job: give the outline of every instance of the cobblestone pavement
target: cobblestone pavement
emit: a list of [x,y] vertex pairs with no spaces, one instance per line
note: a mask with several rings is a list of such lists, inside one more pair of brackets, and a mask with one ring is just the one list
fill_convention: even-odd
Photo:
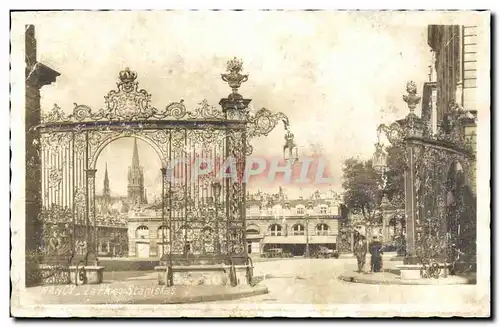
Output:
[[[351,283],[339,280],[339,275],[347,271],[354,271],[356,267],[355,259],[300,259],[269,262],[260,262],[255,264],[254,275],[260,284],[267,286],[269,290],[269,294],[231,301],[231,303],[258,303],[281,304],[390,304],[400,303],[404,304],[427,305],[431,303],[462,306],[479,301],[476,285],[375,285]],[[391,265],[388,261],[384,266]]]

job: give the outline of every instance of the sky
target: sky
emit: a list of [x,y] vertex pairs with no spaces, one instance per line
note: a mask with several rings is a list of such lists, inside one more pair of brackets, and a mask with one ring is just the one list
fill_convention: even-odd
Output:
[[[349,157],[369,158],[373,155],[377,124],[404,117],[408,112],[402,98],[407,80],[415,80],[421,93],[423,83],[428,79],[430,56],[426,25],[407,23],[402,17],[370,12],[282,11],[205,12],[154,11],[150,12],[80,12],[40,14],[31,20],[36,26],[39,61],[62,73],[55,83],[42,89],[42,110],[52,109],[54,102],[69,113],[74,103],[85,104],[96,110],[104,106],[104,96],[116,86],[118,73],[126,67],[138,73],[139,86],[150,92],[153,106],[161,108],[172,102],[183,99],[187,107],[192,109],[204,99],[216,107],[219,100],[230,93],[230,89],[220,78],[227,61],[235,56],[242,59],[244,72],[249,74],[249,80],[240,87],[240,94],[252,100],[251,105],[256,109],[264,107],[276,112],[280,111],[288,115],[301,155],[309,153],[312,146],[320,147],[332,173],[333,183],[327,187],[340,191],[342,162]],[[126,195],[126,175],[132,154],[132,139],[122,139],[109,144],[98,159],[97,192],[101,191],[104,163],[108,164],[112,192]],[[268,137],[253,140],[254,155],[281,155],[284,131],[280,124]],[[155,189],[160,163],[148,158],[157,156],[145,143],[138,141],[141,162],[146,172],[146,188]],[[249,185],[250,189],[278,188],[274,185]],[[311,192],[317,186],[303,187],[302,192]],[[294,187],[289,190],[293,195],[300,191]]]

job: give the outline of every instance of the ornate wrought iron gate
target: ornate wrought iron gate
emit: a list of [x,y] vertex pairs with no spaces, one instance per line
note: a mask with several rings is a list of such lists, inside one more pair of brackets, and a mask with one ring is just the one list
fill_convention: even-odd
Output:
[[[282,120],[288,133],[288,117],[281,113],[275,113],[263,108],[252,115],[248,109],[249,100],[236,93],[241,83],[247,80],[247,75],[241,75],[242,62],[235,59],[228,62],[228,74],[223,74],[223,80],[228,82],[233,91],[229,97],[221,100],[222,111],[216,109],[203,100],[194,111],[188,111],[182,101],[170,104],[161,110],[151,106],[151,95],[138,87],[137,74],[127,69],[120,72],[117,90],[110,91],[105,97],[105,107],[94,113],[89,106],[75,104],[72,114],[66,115],[58,106],[42,117],[42,124],[37,128],[40,132],[40,153],[42,160],[42,187],[43,209],[40,216],[44,226],[44,242],[43,249],[45,262],[54,265],[68,265],[76,260],[86,265],[96,259],[97,248],[95,188],[96,164],[102,150],[114,140],[124,137],[133,137],[143,140],[154,149],[162,163],[162,241],[163,260],[187,259],[192,260],[201,257],[217,260],[227,260],[234,256],[246,262],[247,258],[245,230],[245,186],[244,173],[246,157],[252,153],[251,138],[267,135]],[[197,173],[210,170],[206,175]]]
[[[420,99],[416,94],[416,85],[410,81],[407,86],[408,95],[403,96],[411,111],[407,117],[388,126],[384,125],[379,126],[379,132],[384,132],[390,143],[404,149],[405,177],[406,243],[406,259],[408,263],[422,263],[426,268],[432,265],[448,263],[453,266],[460,260],[469,262],[470,267],[475,266],[476,254],[476,216],[475,212],[476,202],[472,184],[475,158],[473,153],[471,140],[466,137],[464,131],[464,122],[471,119],[464,110],[455,105],[451,106],[447,115],[439,127],[437,134],[433,134],[429,122],[415,115],[414,110]],[[436,268],[430,272],[435,277],[439,277],[440,268]]]

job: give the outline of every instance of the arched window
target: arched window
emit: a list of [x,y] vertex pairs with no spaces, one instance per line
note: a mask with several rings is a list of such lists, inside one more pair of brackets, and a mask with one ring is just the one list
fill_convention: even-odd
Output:
[[149,238],[149,228],[146,226],[142,225],[138,227],[137,226],[136,233],[136,238],[139,238],[144,239]]
[[293,231],[293,235],[304,235],[305,228],[304,227],[302,224],[297,224],[295,225],[294,225],[292,229]]
[[305,213],[305,208],[303,207],[296,207],[296,211],[297,215],[304,215]]
[[316,235],[321,236],[328,236],[329,226],[323,223],[324,224],[318,224],[316,228]]
[[277,224],[272,224],[274,225],[271,225],[269,229],[270,229],[271,236],[281,236],[282,234],[282,228],[281,226]]
[[246,234],[249,235],[259,235],[260,233],[259,227],[255,225],[249,225],[251,226],[247,226]]
[[165,240],[168,240],[169,238],[169,228],[166,226],[160,226],[157,231],[157,238],[161,239],[165,238]]

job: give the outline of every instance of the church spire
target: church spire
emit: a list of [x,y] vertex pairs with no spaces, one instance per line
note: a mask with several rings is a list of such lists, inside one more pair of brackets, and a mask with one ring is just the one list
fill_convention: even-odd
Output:
[[143,172],[143,168],[140,166],[139,159],[137,140],[138,139],[134,138],[133,152],[132,159],[132,163],[129,167],[128,178],[128,201],[130,205],[134,206],[138,205],[145,204],[144,178]]
[[107,167],[107,163],[106,161],[105,168],[104,185],[103,191],[103,195],[108,196],[110,196],[110,191],[109,180]]
[[137,140],[138,139],[134,138],[134,146],[133,151],[132,164],[132,168],[138,168],[139,166],[139,156],[138,151]]

